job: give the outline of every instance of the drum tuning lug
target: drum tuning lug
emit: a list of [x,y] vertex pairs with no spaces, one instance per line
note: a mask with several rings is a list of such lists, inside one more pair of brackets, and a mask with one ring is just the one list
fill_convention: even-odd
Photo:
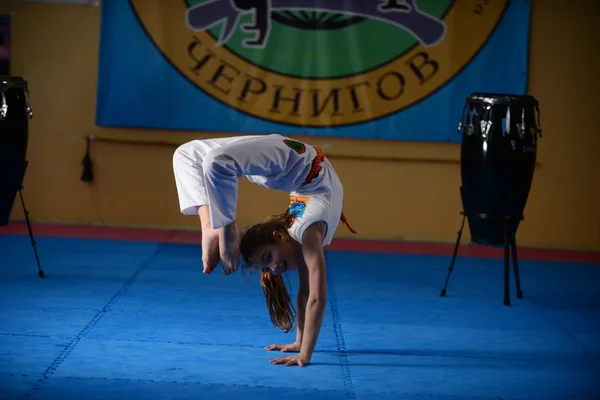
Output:
[[25,89],[24,94],[25,98],[26,112],[28,115],[30,120],[31,119],[33,118],[33,113],[32,109],[30,105],[28,89]]
[[480,123],[481,132],[482,132],[484,138],[486,138],[489,132],[492,125],[492,123],[491,121],[486,119],[487,120],[482,120]]
[[469,124],[467,127],[466,132],[468,136],[472,135],[474,133],[475,129],[473,124]]
[[461,131],[463,126],[462,122],[459,122],[457,129],[457,130],[460,134]]
[[526,126],[523,124],[517,124],[517,130],[520,138],[522,139],[524,138],[524,134],[526,129]]
[[0,121],[4,120],[6,116],[7,115],[8,107],[5,96],[4,97],[4,92],[1,93],[0,112]]

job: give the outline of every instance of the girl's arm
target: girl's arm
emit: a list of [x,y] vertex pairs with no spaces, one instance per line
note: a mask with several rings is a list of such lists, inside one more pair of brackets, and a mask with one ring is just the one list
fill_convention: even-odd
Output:
[[[303,234],[302,249],[305,265],[299,268],[300,287],[308,285],[308,295],[304,307],[300,303],[303,292],[299,290],[298,315],[298,330],[297,337],[301,342],[298,355],[282,357],[269,361],[273,364],[283,364],[287,366],[296,364],[302,367],[310,364],[322,324],[326,303],[326,270],[325,259],[322,245],[325,224],[320,222],[310,226]],[[304,275],[300,270],[305,269]]]
[[318,223],[313,225],[306,230],[303,236],[302,250],[306,266],[309,288],[309,292],[305,310],[302,344],[299,355],[303,362],[310,363],[320,331],[324,315],[326,304],[326,293],[327,289],[326,274],[326,267],[324,253],[322,245],[323,239],[323,234],[321,230],[322,223]]
[[298,351],[300,351],[300,347],[303,341],[304,328],[305,320],[305,315],[309,294],[309,283],[307,270],[305,266],[298,268],[299,285],[297,297],[297,327],[296,342],[295,342],[298,346]]

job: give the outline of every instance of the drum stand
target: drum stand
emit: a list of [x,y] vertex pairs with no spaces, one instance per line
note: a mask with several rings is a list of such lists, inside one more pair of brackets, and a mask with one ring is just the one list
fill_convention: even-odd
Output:
[[[36,242],[33,233],[29,217],[29,213],[26,207],[22,191],[24,186],[21,184],[19,188],[19,193],[21,202],[25,217],[29,235],[32,247],[33,248],[37,264],[39,278],[44,278],[45,274],[41,266],[36,246]],[[25,166],[23,174],[23,177],[28,164],[28,161],[25,161]],[[24,180],[22,178],[21,182]]]
[[[513,269],[516,286],[516,294],[517,298],[522,299],[523,295],[521,288],[517,252],[516,240],[515,235],[510,235],[510,223],[515,218],[508,216],[494,216],[481,214],[480,218],[500,218],[504,220],[504,305],[508,306],[511,305],[510,290],[510,257],[509,253],[512,253]],[[445,297],[451,273],[453,272],[454,266],[464,227],[467,215],[462,211],[460,214],[463,216],[462,221],[452,258],[445,284],[440,294],[441,297]],[[520,220],[523,220],[523,216],[520,216]]]

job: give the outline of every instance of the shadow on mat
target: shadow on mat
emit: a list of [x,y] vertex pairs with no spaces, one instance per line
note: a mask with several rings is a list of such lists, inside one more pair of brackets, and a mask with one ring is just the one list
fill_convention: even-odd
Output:
[[[600,354],[590,354],[583,351],[575,353],[543,352],[537,352],[529,351],[525,352],[511,351],[491,351],[481,350],[477,351],[459,350],[440,350],[408,349],[350,349],[343,352],[351,356],[370,355],[397,356],[438,357],[467,358],[475,359],[502,360],[515,360],[527,362],[549,362],[566,363],[573,362],[600,365]],[[324,353],[339,354],[341,351],[327,350],[317,350],[316,353]],[[406,365],[399,361],[396,365]],[[384,365],[382,364],[363,364],[366,365]]]

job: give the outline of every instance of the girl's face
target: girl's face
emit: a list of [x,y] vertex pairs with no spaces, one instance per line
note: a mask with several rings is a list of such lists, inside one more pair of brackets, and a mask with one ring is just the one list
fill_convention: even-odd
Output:
[[253,267],[278,275],[295,269],[298,267],[298,258],[299,254],[298,247],[293,244],[295,242],[289,242],[281,240],[278,238],[275,244],[271,244],[258,247],[252,257],[253,263]]

